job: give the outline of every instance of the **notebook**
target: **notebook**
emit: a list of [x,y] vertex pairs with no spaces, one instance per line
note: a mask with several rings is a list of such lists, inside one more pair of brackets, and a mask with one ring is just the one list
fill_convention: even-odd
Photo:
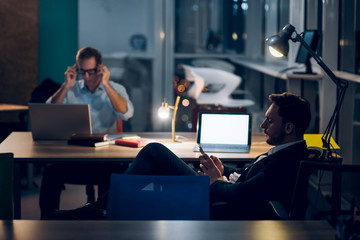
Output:
[[91,129],[91,125],[90,110],[89,105],[85,104],[56,104],[34,103],[30,103],[29,106],[30,124],[32,135],[34,140],[68,140],[73,133],[92,133]]
[[[199,113],[197,129],[197,143],[202,147],[205,152],[232,152],[236,153],[243,152],[245,153],[250,151],[251,141],[251,115],[242,113]],[[199,151],[197,144],[193,150],[195,151]]]

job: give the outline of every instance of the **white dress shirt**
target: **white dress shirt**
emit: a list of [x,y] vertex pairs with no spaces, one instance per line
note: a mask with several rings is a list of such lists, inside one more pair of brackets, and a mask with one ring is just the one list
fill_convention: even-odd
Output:
[[[112,81],[109,82],[112,88],[122,97],[127,101],[127,113],[120,113],[115,111],[107,94],[104,87],[101,83],[97,88],[94,93],[90,92],[85,85],[83,80],[77,80],[67,93],[63,102],[63,104],[90,104],[91,121],[91,125],[93,133],[115,133],[117,130],[118,119],[127,120],[133,116],[134,112],[134,108],[132,103],[129,98],[125,88],[121,85]],[[46,103],[51,103],[51,96]]]

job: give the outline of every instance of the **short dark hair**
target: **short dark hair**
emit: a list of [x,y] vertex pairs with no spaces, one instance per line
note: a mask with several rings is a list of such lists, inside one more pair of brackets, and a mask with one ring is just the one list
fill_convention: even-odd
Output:
[[86,47],[81,48],[77,53],[76,58],[76,62],[78,65],[79,61],[80,60],[85,59],[93,57],[95,57],[96,63],[96,65],[98,65],[102,63],[102,57],[100,51],[94,48],[86,46],[88,47]]
[[301,97],[291,93],[285,92],[281,94],[271,94],[269,97],[270,102],[275,104],[279,107],[278,114],[282,119],[282,123],[290,122],[295,125],[295,129],[297,136],[302,136],[305,132],[309,125],[311,120],[311,116],[310,103],[305,99]]

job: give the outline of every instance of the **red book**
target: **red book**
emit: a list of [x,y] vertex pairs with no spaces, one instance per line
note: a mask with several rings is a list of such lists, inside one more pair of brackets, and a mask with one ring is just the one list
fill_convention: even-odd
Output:
[[141,138],[137,138],[139,139],[115,139],[115,144],[118,145],[133,147],[143,147],[149,143],[152,142],[154,142],[154,140]]

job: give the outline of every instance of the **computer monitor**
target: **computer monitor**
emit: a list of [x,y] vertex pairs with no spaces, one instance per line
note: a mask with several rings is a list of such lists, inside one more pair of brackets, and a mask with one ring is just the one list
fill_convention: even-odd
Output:
[[[305,47],[301,44],[299,47],[296,59],[295,60],[296,63],[305,64],[306,69],[305,72],[295,72],[298,74],[313,74],[310,61],[311,56]],[[315,52],[317,47],[319,38],[319,34],[317,30],[308,30],[304,32],[303,37],[304,41],[309,45],[311,49]]]

